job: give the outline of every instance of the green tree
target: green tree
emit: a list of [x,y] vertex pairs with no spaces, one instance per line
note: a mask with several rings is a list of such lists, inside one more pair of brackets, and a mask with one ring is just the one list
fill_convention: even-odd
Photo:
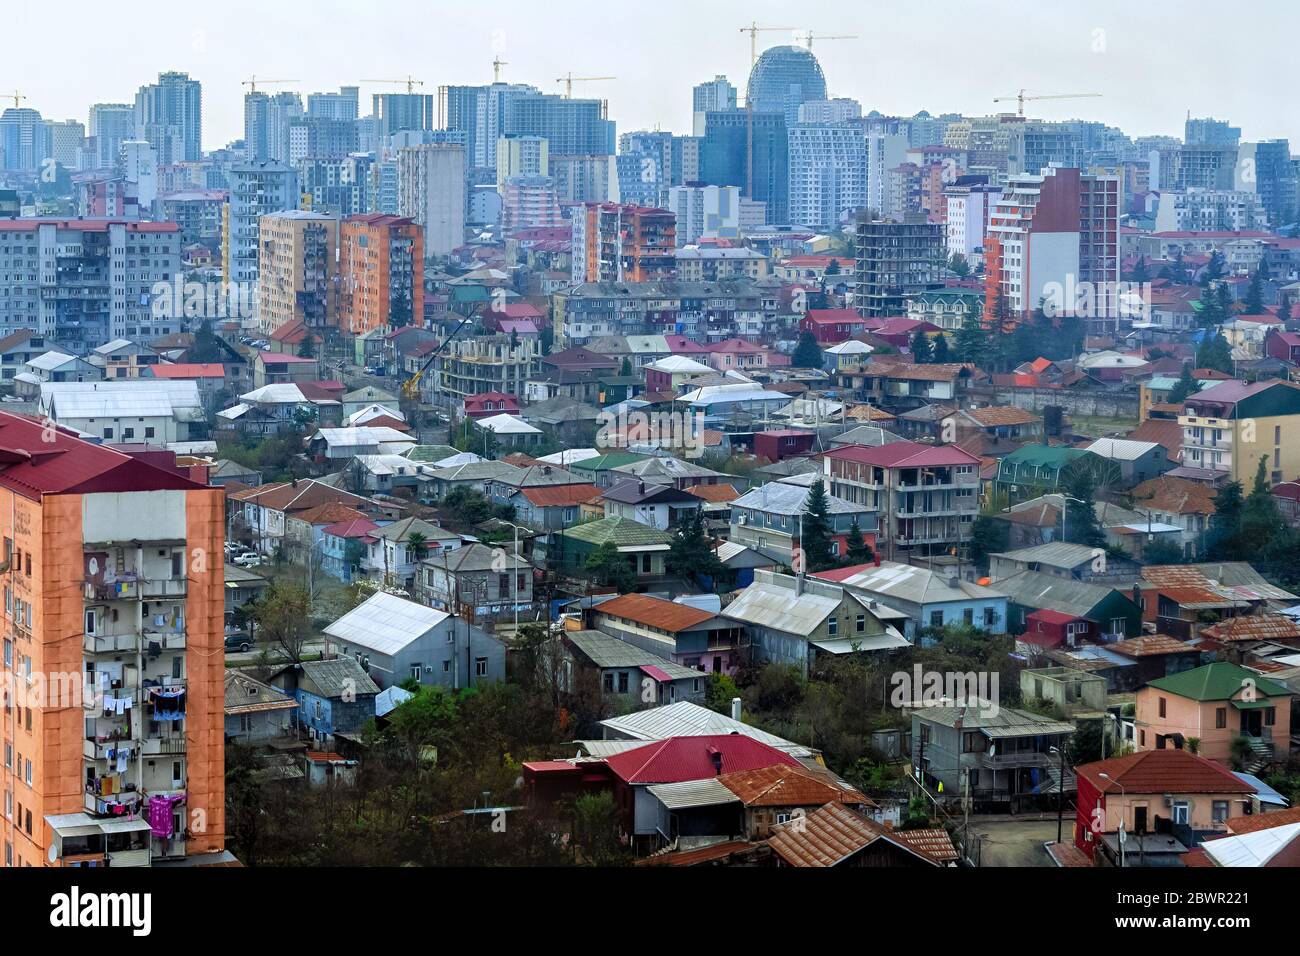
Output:
[[957,361],[973,364],[982,368],[987,356],[989,334],[984,328],[978,315],[968,315],[954,337],[953,349]]
[[400,742],[410,766],[420,766],[424,749],[431,746],[443,751],[452,739],[457,715],[456,703],[452,695],[439,687],[419,686],[412,697],[395,708],[388,716],[390,735]]
[[931,361],[936,364],[946,364],[952,361],[951,352],[947,337],[943,334],[937,334],[932,341],[931,352]]
[[846,537],[846,557],[848,566],[870,563],[874,560],[874,552],[863,536],[857,517],[855,516],[852,521],[849,533]]
[[1064,538],[1067,542],[1086,545],[1101,549],[1106,543],[1105,533],[1096,514],[1095,503],[1095,490],[1092,477],[1086,469],[1079,469],[1067,480],[1067,486],[1064,518],[1066,526]]
[[1147,565],[1168,565],[1182,563],[1185,559],[1184,550],[1178,543],[1163,539],[1159,539],[1154,542],[1146,544],[1142,553],[1142,562]]
[[636,575],[627,557],[620,553],[616,545],[611,541],[606,541],[590,554],[584,564],[585,569],[599,586],[616,588],[620,593],[630,593],[636,590]]
[[1250,493],[1246,498],[1242,510],[1241,539],[1261,554],[1268,554],[1274,540],[1284,535],[1287,528],[1271,492],[1268,470],[1268,456],[1261,456]]
[[697,583],[704,577],[711,578],[716,586],[728,570],[712,548],[700,509],[688,509],[679,519],[666,561],[666,567],[669,573]]
[[742,695],[734,678],[720,673],[710,673],[706,680],[706,706],[718,713],[730,716],[732,701]]
[[541,330],[539,336],[539,344],[542,355],[550,355],[554,346],[554,330],[548,322]]
[[1232,375],[1234,371],[1230,345],[1221,333],[1215,333],[1212,337],[1207,337],[1198,348],[1195,359],[1197,368],[1204,369],[1213,369]]
[[315,358],[317,353],[315,336],[309,330],[304,336],[298,348],[297,353],[298,357],[305,358]]
[[421,561],[428,555],[428,540],[426,535],[419,531],[415,531],[410,534],[407,539],[407,545],[415,557],[417,561]]
[[611,791],[604,791],[577,797],[573,803],[573,842],[580,862],[591,867],[607,867],[629,862],[631,852],[620,841],[620,813]]
[[910,350],[916,363],[921,364],[932,362],[932,347],[929,338],[922,328],[918,328],[911,339]]
[[970,547],[971,558],[981,573],[987,573],[990,565],[989,556],[1009,550],[1009,528],[1007,523],[988,513],[980,513],[972,524]]
[[633,373],[630,357],[624,357],[620,369],[620,377],[631,377]]
[[1215,512],[1210,518],[1207,532],[1206,549],[1208,557],[1213,560],[1237,560],[1241,550],[1241,535],[1244,503],[1241,482],[1233,481],[1221,487],[1214,497]]
[[818,480],[811,487],[805,500],[804,509],[801,521],[799,546],[802,552],[803,570],[810,572],[822,571],[835,567],[837,563],[832,552],[832,532],[829,514],[829,502],[823,481]]
[[1142,255],[1135,265],[1132,275],[1132,281],[1139,283],[1149,282],[1150,278],[1146,257]]
[[970,264],[965,255],[960,253],[953,253],[949,260],[948,267],[954,274],[961,278],[965,278],[970,275],[971,271]]
[[1251,277],[1244,306],[1246,315],[1258,315],[1264,313],[1263,290],[1264,277],[1261,270],[1257,269]]
[[219,340],[213,331],[211,321],[205,318],[196,330],[194,340],[188,351],[188,360],[194,363],[207,364],[222,362],[222,349]]
[[820,369],[823,363],[822,352],[811,332],[805,330],[801,335],[791,361],[792,367]]
[[1189,397],[1197,393],[1200,387],[1198,381],[1192,377],[1190,366],[1184,364],[1179,380],[1169,394],[1168,401],[1173,404],[1181,404]]
[[1283,293],[1280,299],[1276,315],[1280,322],[1284,324],[1291,320],[1291,299],[1289,293]]
[[1221,251],[1214,250],[1202,274],[1201,284],[1207,287],[1224,276],[1226,272],[1226,259]]
[[252,615],[258,627],[258,638],[279,647],[290,660],[296,663],[302,661],[306,643],[312,634],[310,622],[311,604],[306,588],[274,579],[262,596],[253,603]]

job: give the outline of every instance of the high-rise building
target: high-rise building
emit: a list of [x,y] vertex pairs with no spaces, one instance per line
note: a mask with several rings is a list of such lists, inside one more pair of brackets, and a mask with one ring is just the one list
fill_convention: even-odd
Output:
[[1230,145],[1235,147],[1239,144],[1241,132],[1240,128],[1231,126],[1229,122],[1208,118],[1193,118],[1189,116],[1186,120],[1184,140],[1189,145]]
[[496,179],[498,186],[502,185],[506,180],[516,176],[535,177],[549,177],[549,144],[545,138],[536,136],[513,135],[501,137],[497,142],[496,151]]
[[158,159],[156,151],[150,143],[140,140],[133,140],[122,143],[123,175],[126,181],[135,186],[135,195],[140,207],[150,211],[158,195]]
[[746,92],[746,106],[757,112],[774,112],[783,114],[787,127],[799,123],[799,106],[810,101],[824,101],[827,97],[825,77],[817,60],[809,50],[795,46],[778,46],[764,50],[752,68]]
[[176,72],[160,73],[157,84],[140,87],[135,99],[136,138],[148,140],[157,151],[160,164],[170,165],[184,161],[199,161],[202,157],[202,94],[200,81],[190,79],[188,73]]
[[287,163],[295,166],[305,159],[342,159],[357,152],[359,144],[356,125],[354,121],[309,117],[304,117],[290,121],[287,127]]
[[867,152],[865,136],[861,125],[799,125],[789,129],[789,222],[822,230],[834,230],[867,206]]
[[395,328],[423,322],[423,284],[424,266],[423,229],[411,219],[377,214],[349,216],[342,222],[339,241],[339,326],[344,333],[358,335],[379,328]]
[[386,93],[373,95],[373,113],[376,123],[375,136],[381,144],[386,137],[403,130],[435,130],[435,98],[431,95],[411,93]]
[[549,161],[552,177],[555,182],[557,198],[561,204],[618,201],[620,196],[616,162],[616,158],[608,154],[571,156],[550,154]]
[[1234,178],[1234,189],[1255,192],[1271,221],[1275,226],[1283,226],[1294,221],[1297,204],[1297,178],[1291,159],[1288,139],[1276,139],[1265,141],[1240,144]]
[[696,184],[669,187],[665,190],[663,206],[676,216],[676,243],[679,248],[688,245],[695,245],[706,239],[736,239],[740,234],[741,187]]
[[705,133],[707,112],[728,111],[738,108],[737,90],[724,75],[718,75],[712,80],[696,85],[693,89],[693,135],[701,138]]
[[292,124],[303,119],[303,108],[299,93],[287,91],[273,94],[255,91],[245,94],[245,152],[248,160],[290,163],[290,129]]
[[134,107],[128,104],[95,104],[89,110],[89,135],[94,141],[96,167],[105,169],[116,167],[120,162],[120,146],[123,141],[135,138],[135,116]]
[[984,240],[991,222],[993,209],[1001,196],[1001,188],[983,183],[970,185],[953,185],[945,188],[946,211],[945,226],[947,252],[949,256],[960,255],[973,265],[982,260]]
[[869,129],[866,134],[867,174],[867,184],[866,207],[881,216],[890,215],[890,170],[895,169],[906,161],[908,147],[908,137],[904,134]]
[[299,205],[299,185],[297,172],[289,166],[270,162],[236,164],[229,169],[229,201],[223,213],[223,277],[226,283],[239,283],[250,289],[258,278],[259,250],[259,225],[261,217],[273,213],[297,209]]
[[0,170],[21,171],[35,173],[50,154],[49,128],[38,111],[24,107],[6,108],[0,115]]
[[753,148],[752,161],[753,195],[746,197],[766,204],[768,222],[782,224],[788,222],[789,160],[789,142],[785,113],[737,110],[708,113],[700,157],[700,181],[710,185],[737,186],[749,191],[749,146],[751,121]]
[[799,123],[820,123],[839,124],[860,119],[862,115],[861,103],[851,98],[834,98],[827,100],[810,100],[801,105],[799,111]]
[[922,216],[907,216],[903,222],[864,217],[857,222],[855,245],[855,307],[861,317],[885,317],[904,314],[907,299],[941,285],[940,264],[944,258],[944,234],[942,225],[926,222]]
[[345,217],[371,211],[374,158],[369,154],[356,154],[340,158],[304,158],[296,164],[304,206],[318,212],[329,212]]
[[530,135],[546,138],[551,155],[612,155],[615,151],[615,124],[607,118],[607,104],[602,100],[570,98],[550,94],[530,93],[506,98],[502,103],[503,109],[501,135]]
[[354,86],[344,86],[337,92],[325,92],[309,94],[307,104],[307,115],[316,118],[350,121],[356,121],[359,117],[359,88]]
[[1196,188],[1219,190],[1230,190],[1236,188],[1238,148],[1235,144],[1185,144],[1171,156],[1175,164],[1171,179],[1161,178],[1165,188],[1183,190]]
[[505,103],[516,97],[541,94],[535,87],[519,84],[495,83],[489,86],[448,86],[441,89],[441,123],[446,129],[464,131],[468,164],[471,169],[489,169],[496,173],[497,143],[507,133],[505,119]]
[[263,215],[259,222],[259,245],[258,302],[260,327],[266,335],[294,321],[302,321],[308,328],[318,331],[337,327],[337,286],[336,279],[339,221],[336,217],[316,212],[294,210]]
[[398,153],[398,214],[412,219],[423,227],[426,257],[444,256],[464,244],[467,196],[466,150],[461,146],[448,144],[427,144],[403,148]]
[[1156,211],[1155,232],[1183,231],[1202,231],[1207,232],[1253,230],[1267,228],[1268,216],[1258,193],[1246,190],[1213,190],[1194,189],[1183,191],[1166,190],[1159,193],[1159,203]]
[[[92,442],[21,416],[0,412],[0,440],[7,462],[0,471],[0,502],[9,505],[0,521],[7,562],[3,679],[6,698],[0,721],[6,759],[0,771],[6,805],[0,824],[5,866],[146,866],[224,851],[223,493],[176,464],[171,454],[150,449],[133,452]],[[111,418],[112,402],[101,402]]]
[[506,180],[499,189],[501,206],[500,223],[502,229],[508,232],[516,229],[542,227],[561,227],[564,222],[557,198],[554,180],[544,176],[515,176]]
[[1099,334],[1117,329],[1119,316],[1119,176],[1083,174],[1076,168],[1049,167],[1040,175],[1022,175],[1009,179],[995,208],[985,242],[986,292],[985,314],[1007,328],[1029,319],[1041,305],[1056,315],[1076,315],[1087,321],[1089,329]]
[[625,203],[652,206],[658,203],[661,189],[671,184],[674,136],[669,132],[643,130],[625,133],[619,137],[619,153],[617,165],[619,182],[619,200]]
[[116,338],[153,337],[164,333],[150,308],[157,283],[170,283],[180,270],[180,230],[174,222],[130,222],[101,219],[73,220],[17,219],[0,221],[0,274],[10,279],[0,285],[0,334],[6,335],[19,329],[32,329],[78,355]]
[[81,122],[74,120],[52,121],[47,124],[49,132],[49,156],[66,169],[74,170],[79,168],[79,162],[85,138],[85,127]]
[[573,212],[571,249],[573,282],[644,282],[671,278],[675,269],[675,216],[668,210],[612,203],[591,203]]

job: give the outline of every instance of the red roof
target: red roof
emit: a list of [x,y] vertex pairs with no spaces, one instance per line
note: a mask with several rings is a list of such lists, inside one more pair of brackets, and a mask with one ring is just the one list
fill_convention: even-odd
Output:
[[904,468],[934,466],[973,465],[981,464],[979,458],[955,446],[931,446],[908,441],[901,441],[875,447],[846,446],[824,453],[827,458],[864,463],[886,468]]
[[[1166,749],[1141,752],[1075,767],[1078,776],[1087,780],[1102,793],[1213,793],[1254,792],[1254,788],[1215,762],[1184,750]],[[1101,778],[1100,773],[1107,773],[1108,779]]]
[[1032,617],[1043,622],[1058,625],[1062,625],[1085,619],[1077,615],[1072,615],[1047,609],[1039,609],[1029,613],[1026,617]]
[[549,486],[524,488],[520,491],[530,503],[537,507],[572,506],[588,501],[600,494],[600,488],[588,483]]
[[369,537],[379,527],[376,523],[366,518],[359,518],[336,523],[323,528],[323,533],[345,539]]
[[105,446],[84,441],[61,428],[52,428],[34,419],[0,411],[0,484],[25,497],[38,500],[45,495],[60,494],[165,490],[192,490],[207,487],[190,479],[188,474],[163,468],[145,459]]
[[177,363],[173,364],[160,364],[152,366],[153,377],[163,379],[218,378],[224,378],[225,373],[224,366],[219,363]]
[[629,750],[607,758],[606,763],[619,778],[630,784],[656,784],[714,778],[720,774],[759,769],[780,764],[800,766],[793,757],[762,742],[743,735],[714,735],[694,737],[677,737]]

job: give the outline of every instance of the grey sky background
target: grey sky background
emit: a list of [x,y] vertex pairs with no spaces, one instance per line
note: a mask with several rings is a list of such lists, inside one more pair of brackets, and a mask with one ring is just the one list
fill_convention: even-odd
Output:
[[[1052,0],[797,0],[656,0],[649,2],[366,0],[224,0],[215,4],[183,4],[170,0],[67,0],[55,5],[4,0],[0,32],[8,37],[0,64],[0,90],[20,89],[47,119],[85,119],[92,102],[131,102],[137,88],[164,70],[184,70],[204,83],[204,148],[215,148],[242,136],[242,81],[252,76],[301,80],[267,90],[321,91],[371,78],[417,77],[432,95],[440,85],[491,83],[494,55],[508,62],[502,78],[560,93],[556,78],[566,73],[618,76],[617,81],[576,85],[574,94],[605,98],[620,132],[650,127],[689,133],[692,85],[722,73],[743,92],[750,64],[749,37],[738,31],[750,22],[827,34],[858,34],[860,39],[814,44],[833,95],[858,98],[866,109],[907,116],[920,109],[981,115],[1016,106],[991,102],[1022,87],[1045,93],[1093,92],[1104,98],[1031,103],[1026,113],[1046,119],[1080,118],[1110,122],[1130,135],[1181,134],[1186,113],[1232,120],[1247,140],[1284,137],[1300,143],[1300,115],[1283,74],[1292,71],[1300,5],[1289,0],[1257,0],[1227,7],[1204,0],[1089,0],[1083,3]],[[791,42],[790,31],[760,34],[760,48]],[[361,84],[364,114],[372,92],[403,90],[404,86]]]

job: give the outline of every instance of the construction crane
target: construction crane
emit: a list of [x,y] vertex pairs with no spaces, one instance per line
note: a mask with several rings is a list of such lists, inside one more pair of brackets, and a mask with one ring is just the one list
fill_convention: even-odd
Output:
[[242,82],[243,85],[249,88],[249,92],[253,93],[257,93],[257,84],[260,83],[268,85],[275,84],[273,85],[302,82],[300,80],[286,79],[274,79],[268,80],[260,79],[254,76],[247,80]]
[[402,397],[418,403],[420,395],[419,389],[420,383],[424,375],[433,364],[435,360],[466,326],[480,314],[482,302],[473,308],[462,320],[456,328],[429,356],[422,366],[405,381],[401,387]]
[[572,86],[576,82],[612,81],[618,77],[610,76],[600,76],[586,77],[574,76],[571,72],[564,77],[559,78],[555,81],[566,85],[565,99],[572,99]]
[[1050,94],[1028,95],[1026,89],[1020,89],[1016,95],[994,98],[993,103],[999,103],[1014,100],[1018,102],[1018,116],[1022,118],[1025,116],[1025,103],[1029,101],[1059,99],[1092,98],[1101,97],[1103,94],[1095,93],[1060,94]]
[[505,61],[502,60],[498,54],[492,62],[494,77],[494,84],[500,82],[500,75],[501,67],[505,65],[510,65]]
[[13,99],[14,101],[15,108],[20,107],[22,101],[28,98],[15,89],[15,92],[11,94],[4,94],[2,98],[9,99]]
[[811,30],[806,33],[799,36],[804,42],[807,49],[811,53],[814,40],[846,40],[859,39],[859,35],[814,35]]
[[757,46],[758,34],[764,32],[791,32],[796,28],[785,27],[759,26],[755,20],[750,26],[740,28],[740,33],[749,33],[751,40],[751,65],[757,62],[758,56]]
[[424,85],[422,80],[415,79],[409,75],[404,79],[364,79],[359,82],[367,83],[402,84],[406,85],[408,94],[414,94],[415,87]]

